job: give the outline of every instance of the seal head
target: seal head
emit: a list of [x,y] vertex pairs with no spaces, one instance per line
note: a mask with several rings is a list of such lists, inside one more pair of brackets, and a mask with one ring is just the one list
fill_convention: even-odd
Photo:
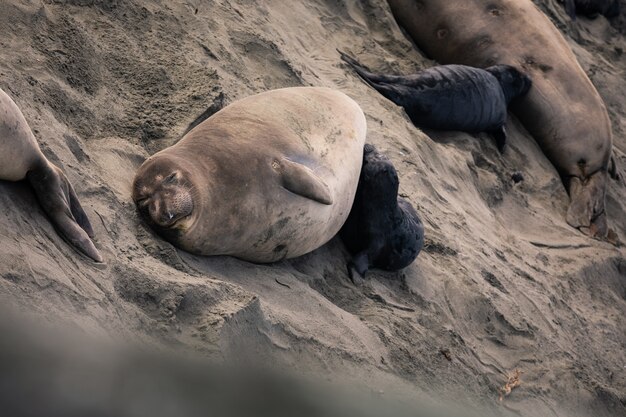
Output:
[[531,78],[514,67],[509,65],[497,65],[486,68],[486,71],[490,72],[499,82],[506,99],[507,105],[515,98],[525,95],[530,89],[532,85],[532,81]]
[[160,232],[183,229],[185,225],[192,215],[194,210],[194,189],[190,173],[170,158],[161,158],[155,157],[142,166],[140,174],[136,176],[133,186],[133,198],[140,214]]

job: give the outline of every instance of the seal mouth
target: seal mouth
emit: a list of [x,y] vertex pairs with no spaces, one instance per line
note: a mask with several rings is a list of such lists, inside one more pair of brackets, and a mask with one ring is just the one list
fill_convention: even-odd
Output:
[[170,213],[166,213],[159,221],[152,219],[154,223],[158,225],[159,227],[171,229],[174,228],[182,222],[182,221],[190,216],[189,214],[180,215],[176,216]]

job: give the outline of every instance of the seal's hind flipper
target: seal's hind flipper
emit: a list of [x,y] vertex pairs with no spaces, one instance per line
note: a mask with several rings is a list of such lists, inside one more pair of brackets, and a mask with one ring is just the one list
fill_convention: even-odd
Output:
[[576,9],[575,0],[565,0],[565,8],[567,13],[572,20],[576,20]]
[[[413,90],[409,87],[399,84],[394,84],[382,82],[378,83],[370,83],[374,88],[386,98],[398,105],[406,108],[407,104],[411,102],[410,98],[411,98]],[[412,104],[414,107],[420,104],[419,101],[414,100]],[[425,109],[422,113],[426,112]]]
[[353,58],[341,51],[337,49],[339,53],[342,60],[347,63],[350,67],[354,69],[360,77],[370,85],[376,88],[375,83],[384,82],[401,82],[398,76],[390,75],[377,74],[373,73]]
[[77,222],[66,213],[62,212],[57,212],[48,214],[55,227],[64,239],[65,239],[73,246],[96,262],[103,262],[103,259],[90,238],[86,232],[81,228]]
[[276,161],[273,165],[274,168],[280,171],[281,185],[289,191],[302,196],[326,205],[331,205],[333,202],[328,185],[307,166],[283,158],[280,162]]
[[[102,257],[89,237],[88,233],[93,231],[86,215],[78,203],[78,200],[69,182],[61,170],[56,167],[49,165],[27,173],[27,177],[33,188],[39,202],[60,235],[78,250],[97,262],[104,262]],[[78,220],[75,216],[74,212],[78,215]]]
[[67,184],[69,197],[70,210],[74,218],[78,224],[87,234],[92,239],[95,235],[88,217],[82,207],[76,194],[70,182],[65,178]]

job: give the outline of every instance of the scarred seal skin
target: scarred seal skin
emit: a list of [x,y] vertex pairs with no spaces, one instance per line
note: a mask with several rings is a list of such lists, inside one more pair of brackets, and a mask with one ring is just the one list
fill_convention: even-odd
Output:
[[325,88],[298,87],[274,90],[245,98],[224,108],[191,130],[176,144],[150,157],[138,170],[133,185],[133,198],[139,210],[155,230],[171,243],[189,252],[202,255],[229,255],[253,262],[265,263],[298,256],[310,252],[330,240],[339,230],[348,216],[357,187],[366,132],[366,120],[358,104],[341,92]]
[[353,258],[348,265],[349,274],[353,280],[357,279],[355,273],[363,278],[370,266],[389,271],[397,271],[410,265],[418,255],[424,245],[424,229],[421,221],[412,205],[406,200],[398,196],[399,182],[398,176],[393,164],[372,145],[366,144],[364,150],[363,165],[353,206],[348,219],[340,231],[340,237]]
[[35,138],[22,113],[15,103],[4,91],[0,89],[0,180],[15,181],[28,180],[33,188],[39,202],[60,235],[78,250],[98,262],[102,262],[103,258],[95,247],[91,239],[94,235],[92,227],[86,214],[82,208],[74,189],[63,172],[48,160],[41,151]]
[[443,64],[459,64],[485,68],[498,64],[505,64],[519,68],[532,78],[533,86],[528,93],[511,106],[513,112],[530,132],[559,173],[571,199],[566,218],[570,225],[593,237],[606,238],[610,236],[605,211],[605,199],[612,142],[610,121],[603,101],[579,64],[564,38],[546,16],[529,0],[494,0],[487,2],[479,0],[388,0],[395,17],[410,35],[418,47],[430,57]]
[[370,85],[391,101],[403,107],[416,126],[442,130],[455,130],[473,133],[488,132],[494,137],[499,151],[503,153],[506,142],[505,124],[507,119],[507,107],[512,100],[527,93],[532,84],[530,78],[513,67],[506,65],[497,65],[484,69],[460,65],[442,65],[429,68],[416,74],[406,75],[395,75],[375,74],[369,71],[348,55],[339,51],[343,60],[347,63]]

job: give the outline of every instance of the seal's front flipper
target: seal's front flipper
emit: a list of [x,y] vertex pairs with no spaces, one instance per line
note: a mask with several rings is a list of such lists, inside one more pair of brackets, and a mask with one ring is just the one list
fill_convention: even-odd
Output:
[[591,237],[602,239],[606,239],[609,232],[605,210],[605,200],[608,175],[607,171],[601,170],[582,180],[577,177],[570,177],[568,189],[571,201],[567,213],[566,221],[572,226],[580,230]]
[[576,20],[576,9],[575,0],[565,0],[565,10],[572,20]]
[[610,159],[609,164],[609,168],[608,172],[610,177],[614,180],[620,182],[623,176],[620,172],[614,153],[612,153]]
[[328,185],[307,166],[282,158],[282,161],[274,161],[273,167],[280,172],[281,184],[286,190],[326,205],[334,204],[332,198]]
[[494,138],[496,142],[496,145],[501,155],[502,154],[503,154],[506,146],[507,138],[506,130],[504,126],[504,124],[502,127],[496,130],[490,132],[491,134]]
[[[97,262],[103,262],[103,259],[87,233],[94,233],[86,215],[82,209],[74,192],[69,182],[63,173],[56,167],[49,165],[40,167],[28,173],[27,177],[33,188],[40,204],[61,236],[77,249]],[[73,213],[74,211],[78,216],[78,220]]]
[[351,261],[347,265],[348,269],[348,273],[350,278],[355,285],[361,285],[366,274],[369,268],[369,259],[367,251],[363,251],[353,257]]

